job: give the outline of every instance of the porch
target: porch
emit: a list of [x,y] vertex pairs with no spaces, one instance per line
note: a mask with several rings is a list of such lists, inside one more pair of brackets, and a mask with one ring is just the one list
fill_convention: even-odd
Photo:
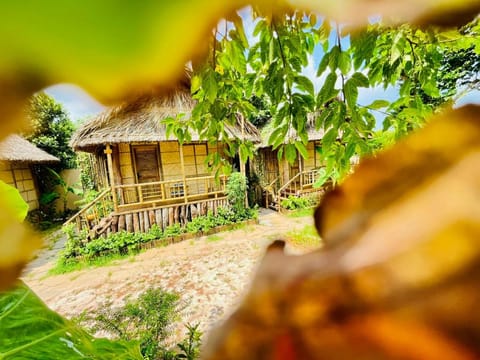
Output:
[[223,175],[216,177],[212,175],[133,184],[115,185],[103,191],[92,201],[66,222],[65,225],[73,224],[77,233],[86,232],[89,238],[93,238],[122,230],[137,232],[147,232],[154,224],[162,228],[176,224],[184,225],[196,216],[205,215],[210,211],[216,214],[219,207],[227,206],[226,192],[227,176]]

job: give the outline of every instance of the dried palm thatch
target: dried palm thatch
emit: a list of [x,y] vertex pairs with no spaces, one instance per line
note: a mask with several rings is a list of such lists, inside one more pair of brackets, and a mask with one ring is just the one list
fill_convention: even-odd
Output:
[[59,162],[60,160],[56,157],[40,149],[20,136],[15,134],[10,135],[0,142],[0,160],[12,161],[27,162],[38,163]]
[[[189,81],[187,81],[168,93],[158,93],[153,91],[148,94],[144,94],[131,101],[110,109],[84,124],[73,136],[70,144],[75,150],[92,151],[100,145],[122,143],[146,143],[162,141],[175,140],[173,135],[167,138],[166,126],[162,121],[168,118],[174,118],[189,119],[196,102],[191,96]],[[236,124],[224,123],[224,127],[229,138],[243,138],[255,142],[260,142],[260,136],[256,127],[247,120],[244,120],[244,129],[242,137],[241,116],[236,116]],[[191,130],[192,141],[202,141],[197,131]]]

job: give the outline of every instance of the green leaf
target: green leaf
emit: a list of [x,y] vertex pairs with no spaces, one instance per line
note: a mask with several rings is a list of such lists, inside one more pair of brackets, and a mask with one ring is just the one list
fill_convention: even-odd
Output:
[[348,143],[345,150],[345,156],[349,159],[355,154],[356,144],[354,143]]
[[197,75],[193,75],[191,81],[191,92],[194,93],[198,91],[201,87],[201,78]]
[[243,143],[242,142],[239,146],[239,154],[240,160],[242,163],[246,163],[248,159],[250,152],[246,145]]
[[345,122],[347,111],[345,103],[340,101],[337,101],[335,105],[336,105],[335,109],[333,113],[332,122],[334,124],[332,124],[335,128],[339,128],[341,124],[345,123]]
[[241,45],[242,44],[238,41],[233,41],[228,43],[231,45],[230,51],[231,53],[230,59],[235,69],[236,70],[242,74],[246,74],[246,60],[244,50]]
[[368,88],[370,85],[368,78],[362,73],[361,72],[357,72],[353,74],[350,79],[357,87],[364,87]]
[[296,148],[301,155],[304,159],[308,158],[308,152],[304,144],[300,141],[296,141],[294,144]]
[[338,131],[333,128],[328,131],[327,132],[322,139],[322,147],[325,148],[329,148],[335,141],[338,135]]
[[0,180],[0,197],[3,199],[4,203],[7,207],[7,209],[11,215],[20,222],[24,220],[28,212],[29,207],[22,197],[19,192],[15,187],[11,186]]
[[350,108],[351,108],[355,107],[357,103],[358,93],[358,89],[354,79],[353,81],[351,77],[345,84],[344,89],[345,99]]
[[351,60],[349,55],[346,51],[342,51],[339,56],[338,66],[341,71],[344,75],[346,75],[350,72],[351,68]]
[[330,53],[328,52],[326,53],[325,53],[321,61],[320,62],[317,72],[317,76],[319,76],[323,74],[323,73],[327,68],[330,61]]
[[289,127],[285,126],[279,126],[272,132],[268,139],[268,143],[270,146],[271,144],[274,149],[281,145],[284,142],[286,133]]
[[386,100],[376,100],[371,103],[372,104],[365,106],[368,108],[376,110],[388,107],[390,104],[390,102]]
[[16,287],[7,292],[0,292],[0,359],[7,359],[113,359],[143,359],[137,344],[121,341],[115,341],[94,338],[74,323],[63,318],[59,315],[46,307],[43,303],[27,286],[20,282]]
[[317,97],[317,106],[320,106],[326,103],[333,98],[337,96],[338,92],[339,91],[335,89],[335,85],[337,80],[337,76],[335,72],[331,72],[327,77],[324,84],[321,89]]
[[300,75],[299,75],[295,77],[295,81],[300,89],[308,93],[312,96],[314,96],[314,86],[311,80],[304,76]]
[[287,161],[291,164],[293,164],[297,157],[296,147],[294,144],[288,143],[290,144],[286,144],[284,148],[285,148],[285,157]]
[[337,45],[331,49],[329,59],[329,64],[328,64],[331,70],[334,71],[338,68],[340,57],[341,51],[339,46]]
[[214,73],[210,68],[210,70],[206,72],[203,81],[203,88],[205,92],[207,99],[210,103],[212,103],[216,100],[217,96],[218,88]]
[[391,51],[390,56],[390,64],[393,64],[397,59],[401,58],[404,52],[404,49],[406,42],[403,32],[399,31],[396,35],[392,43]]

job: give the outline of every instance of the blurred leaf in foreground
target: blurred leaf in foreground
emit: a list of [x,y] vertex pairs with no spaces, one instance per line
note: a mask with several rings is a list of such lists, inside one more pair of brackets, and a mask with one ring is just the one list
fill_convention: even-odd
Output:
[[26,226],[22,223],[28,211],[28,205],[23,199],[17,189],[0,180],[0,272],[0,290],[5,289],[9,286],[14,283],[24,265],[30,260],[33,253],[39,246],[41,242],[37,236]]
[[409,136],[389,150],[361,163],[353,175],[325,198],[315,215],[317,228],[327,246],[326,250],[297,257],[284,255],[280,241],[271,246],[258,272],[250,293],[241,307],[211,339],[205,359],[478,359],[480,355],[480,288],[478,284],[480,273],[480,107],[468,106],[445,114],[431,121],[425,128]]
[[164,87],[172,86],[176,78],[181,77],[185,63],[205,56],[209,43],[213,42],[212,30],[222,18],[229,18],[234,11],[250,4],[261,8],[264,13],[287,12],[290,7],[306,9],[359,26],[367,24],[369,16],[383,14],[385,21],[394,18],[402,21],[423,17],[425,22],[433,23],[446,21],[450,24],[463,24],[479,11],[480,0],[467,0],[389,1],[344,0],[340,1],[284,0],[283,1],[263,0],[250,1],[244,0],[217,0],[161,1],[147,0],[143,1],[85,0],[81,2],[69,1],[26,1],[0,1],[0,119],[0,138],[19,129],[22,122],[22,108],[32,94],[51,84],[64,82],[73,83],[82,87],[100,100],[106,102],[119,101],[137,91],[143,91],[157,85]]
[[144,359],[141,355],[137,344],[128,342],[94,338],[76,325],[47,308],[43,302],[23,283],[19,283],[15,288],[7,292],[0,293],[0,359],[126,359]]

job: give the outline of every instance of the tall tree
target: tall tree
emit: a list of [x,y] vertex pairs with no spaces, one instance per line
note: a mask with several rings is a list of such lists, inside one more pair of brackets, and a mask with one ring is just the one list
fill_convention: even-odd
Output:
[[68,115],[67,111],[51,97],[43,92],[41,92],[34,95],[31,99],[27,114],[30,120],[32,130],[26,134],[26,138],[40,148],[53,155],[59,158],[61,162],[58,170],[76,167],[75,158],[75,153],[68,143],[74,130],[74,126]]

